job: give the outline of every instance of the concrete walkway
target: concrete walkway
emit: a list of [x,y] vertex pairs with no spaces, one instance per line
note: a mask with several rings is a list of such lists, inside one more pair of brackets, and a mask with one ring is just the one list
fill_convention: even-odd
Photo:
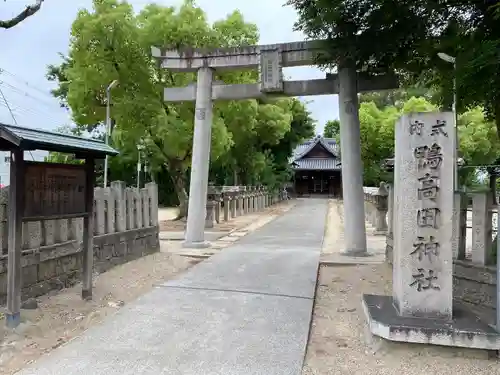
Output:
[[192,268],[176,280],[168,281],[129,305],[124,306],[116,315],[85,332],[82,336],[55,350],[17,375],[133,375],[176,375],[253,375],[300,375],[308,338],[328,201],[319,199],[301,200],[283,216],[244,237],[240,241]]

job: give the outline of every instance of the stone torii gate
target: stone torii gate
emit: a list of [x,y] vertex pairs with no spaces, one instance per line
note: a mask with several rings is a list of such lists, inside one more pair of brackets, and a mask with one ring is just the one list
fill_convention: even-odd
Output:
[[[168,102],[195,101],[196,103],[188,215],[184,247],[206,248],[210,245],[204,239],[204,232],[211,139],[212,107],[213,100],[233,100],[255,98],[264,98],[268,96],[299,96],[339,94],[340,110],[340,127],[343,193],[345,213],[345,254],[362,256],[367,254],[361,153],[360,142],[360,131],[357,92],[376,91],[398,88],[397,78],[393,76],[366,77],[349,68],[339,69],[338,74],[327,74],[325,79],[294,81],[283,81],[282,67],[310,66],[315,64],[315,56],[319,49],[318,41],[309,41],[278,44],[250,46],[235,48],[197,49],[193,48],[181,50],[161,49],[152,46],[152,56],[161,60],[161,67],[176,72],[197,72],[197,82],[185,87],[164,89],[164,100]],[[217,71],[259,69],[260,82],[252,84],[234,84],[226,85],[213,81],[213,72]]]

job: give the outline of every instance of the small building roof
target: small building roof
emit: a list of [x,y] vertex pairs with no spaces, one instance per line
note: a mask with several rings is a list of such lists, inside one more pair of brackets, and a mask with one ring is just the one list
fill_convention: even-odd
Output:
[[[341,164],[338,144],[334,138],[325,138],[319,135],[304,142],[296,147],[293,152],[290,162],[292,166],[295,170],[341,170]],[[332,158],[305,158],[310,151],[318,144],[322,145],[324,148],[332,154]]]
[[294,169],[297,170],[341,170],[341,164],[339,160],[334,158],[330,159],[326,158],[308,158],[302,159],[294,162]]
[[331,152],[333,156],[339,158],[339,148],[337,143],[334,138],[325,138],[318,134],[317,136],[302,143],[295,148],[293,152],[292,160],[294,161],[303,157],[307,155],[318,143],[322,145],[325,149]]
[[0,123],[0,151],[11,151],[17,149],[26,150],[44,150],[49,151],[75,154],[92,157],[98,159],[103,158],[107,155],[117,155],[118,151],[101,141],[87,138],[59,133],[36,129],[3,124]]

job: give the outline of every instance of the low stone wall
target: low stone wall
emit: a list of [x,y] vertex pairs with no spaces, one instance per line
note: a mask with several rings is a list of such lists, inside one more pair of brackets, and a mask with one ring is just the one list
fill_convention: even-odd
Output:
[[[94,207],[94,273],[101,273],[115,266],[157,251],[159,251],[157,189],[156,184],[148,184],[145,189],[125,188],[124,182],[113,182],[110,188],[96,188]],[[51,290],[69,287],[81,280],[82,258],[81,254],[83,229],[83,219],[61,220],[23,223],[24,248],[22,255],[22,300],[42,295]],[[5,214],[0,219],[1,232],[0,237],[4,253],[0,258],[0,303],[5,304],[7,289],[7,246],[6,229],[8,224]],[[7,213],[8,189],[3,189],[0,193],[0,215]]]
[[[455,208],[454,225],[459,234],[454,253],[453,282],[453,297],[456,302],[464,304],[478,315],[484,321],[490,324],[495,324],[496,304],[496,267],[493,263],[492,250],[492,232],[493,228],[492,221],[493,206],[487,193],[475,193],[471,195],[472,209],[469,213],[472,230],[472,248],[466,250],[466,233],[468,208],[466,196],[461,193],[455,193]],[[394,203],[393,189],[391,185],[386,185],[387,195],[379,188],[365,187],[365,210],[367,221],[374,225],[380,222],[380,217],[387,213],[388,221],[386,240],[386,261],[392,266],[394,241],[392,215]],[[380,204],[381,199],[385,199],[386,195],[388,199],[387,206]]]
[[213,228],[216,223],[227,222],[236,217],[259,212],[274,204],[278,203],[286,199],[285,195],[283,190],[269,191],[265,186],[219,186],[209,185],[207,195],[207,200],[205,224],[205,228]]
[[474,264],[468,261],[455,260],[453,274],[454,278],[453,295],[455,300],[465,304],[470,308],[483,320],[490,324],[495,324],[496,302],[496,267],[492,266],[483,266]]

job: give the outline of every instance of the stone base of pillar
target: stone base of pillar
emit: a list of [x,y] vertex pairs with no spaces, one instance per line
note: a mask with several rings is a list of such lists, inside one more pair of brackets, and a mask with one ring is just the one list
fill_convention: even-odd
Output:
[[443,346],[477,349],[494,350],[500,349],[500,334],[487,324],[478,320],[475,314],[462,306],[454,308],[454,319],[450,321],[445,319],[433,319],[424,317],[404,316],[399,315],[392,296],[372,295],[364,294],[362,304],[368,327],[368,339],[372,339],[372,336],[394,342],[427,344]]
[[197,242],[189,242],[185,241],[182,243],[182,247],[185,248],[202,249],[211,247],[211,243],[207,241]]
[[350,249],[346,249],[340,253],[342,256],[355,257],[369,257],[373,255],[373,251],[368,250]]

